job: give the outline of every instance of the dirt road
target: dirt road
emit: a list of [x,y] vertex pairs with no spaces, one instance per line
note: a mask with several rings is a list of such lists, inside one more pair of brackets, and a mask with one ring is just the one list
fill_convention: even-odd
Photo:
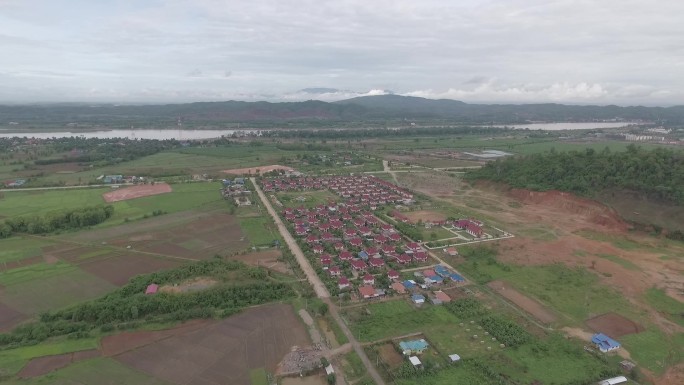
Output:
[[272,206],[254,178],[250,179],[259,197],[276,224],[286,243],[294,255],[301,268],[312,285],[318,297],[328,304],[329,308],[330,314],[340,327],[376,384],[379,385],[385,385],[384,381],[375,368],[365,353],[362,347],[339,314],[337,306],[331,301],[329,293],[324,285],[313,269],[300,248]]

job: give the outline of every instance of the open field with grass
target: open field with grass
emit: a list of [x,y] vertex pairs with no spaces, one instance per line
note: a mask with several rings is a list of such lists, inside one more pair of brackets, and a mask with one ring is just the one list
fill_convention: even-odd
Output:
[[[285,192],[280,192],[275,195],[280,202],[286,207],[298,207],[302,206],[309,208],[322,204],[326,204],[330,201],[336,202],[339,201],[339,197],[328,190],[322,190],[318,191]],[[303,199],[297,199],[301,197]]]
[[19,372],[26,363],[33,358],[93,349],[98,348],[98,341],[94,338],[86,338],[84,339],[64,339],[58,342],[53,342],[8,350],[0,351],[0,379],[9,377]]
[[42,249],[53,244],[52,242],[46,239],[22,237],[23,236],[16,236],[6,239],[0,239],[0,269],[4,270],[3,267],[12,262],[17,263],[25,259],[41,256],[43,251]]
[[134,369],[128,367],[110,358],[96,358],[89,360],[79,362],[65,368],[46,375],[45,376],[21,380],[11,380],[5,383],[12,385],[88,385],[92,384],[105,385],[117,385],[121,384],[134,385],[169,385],[173,383],[160,380]]

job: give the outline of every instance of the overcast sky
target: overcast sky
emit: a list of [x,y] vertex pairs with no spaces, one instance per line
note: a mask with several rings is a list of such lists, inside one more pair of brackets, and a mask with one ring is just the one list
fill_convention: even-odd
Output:
[[[227,100],[335,100],[363,94],[380,94],[389,90],[397,94],[462,100],[466,102],[552,102],[589,104],[650,105],[684,104],[684,1],[678,0],[538,0],[351,0],[242,0],[0,0],[0,102],[90,102],[149,103]],[[342,90],[337,92],[299,92],[312,86]]]

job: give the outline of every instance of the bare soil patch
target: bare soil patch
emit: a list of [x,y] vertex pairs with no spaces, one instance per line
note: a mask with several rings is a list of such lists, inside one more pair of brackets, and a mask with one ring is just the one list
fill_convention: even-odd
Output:
[[172,328],[156,331],[143,331],[125,332],[105,337],[100,341],[102,355],[110,357],[118,355],[150,344],[163,339],[176,335],[182,335],[191,331],[198,330],[215,322],[211,320],[192,320]]
[[261,266],[283,274],[290,274],[292,273],[285,263],[277,260],[281,257],[282,253],[279,249],[270,249],[268,250],[236,255],[229,258],[240,261],[252,266]]
[[29,361],[25,367],[19,372],[18,376],[21,378],[30,378],[44,375],[55,370],[60,369],[78,361],[84,360],[101,356],[101,351],[94,349],[83,351],[35,358]]
[[0,272],[15,269],[21,267],[29,266],[35,264],[40,263],[45,261],[41,255],[33,257],[17,260],[2,263],[0,266]]
[[278,170],[293,171],[294,169],[290,167],[278,165],[269,165],[267,166],[261,166],[249,168],[242,168],[234,169],[222,170],[223,173],[235,175],[242,175],[246,174],[250,175],[254,175],[266,173],[274,170]]
[[205,277],[197,277],[190,280],[177,285],[165,285],[160,287],[159,290],[160,292],[171,293],[185,293],[189,292],[200,291],[211,287],[218,283],[217,281],[211,278]]
[[312,376],[300,377],[286,377],[281,380],[281,385],[323,385],[327,384],[325,377],[321,375],[310,375]]
[[409,218],[412,223],[416,223],[420,221],[442,221],[447,219],[447,216],[442,213],[434,211],[426,210],[420,210],[418,211],[404,212],[402,214]]
[[157,183],[153,185],[151,184],[139,185],[130,187],[122,188],[109,192],[103,194],[104,200],[108,203],[133,199],[148,196],[163,194],[172,192],[171,186],[165,183]]
[[[183,330],[173,329],[166,335],[138,335],[134,345],[130,342],[123,347],[127,351],[115,354],[115,359],[128,366],[163,380],[176,384],[200,383],[209,385],[218,384],[236,385],[249,384],[249,370],[263,367],[268,371],[273,372],[281,358],[294,346],[309,345],[306,331],[291,306],[278,304],[253,308],[221,321],[211,321],[200,327]],[[103,340],[103,349],[110,342]]]
[[527,312],[543,323],[551,323],[557,320],[557,317],[549,310],[544,306],[535,300],[523,294],[518,291],[508,283],[504,281],[493,281],[487,284],[487,285],[499,294]]
[[129,253],[127,254],[119,254],[105,258],[98,258],[90,259],[79,265],[80,268],[117,286],[121,286],[127,283],[129,279],[137,275],[150,273],[179,266],[182,262],[176,260],[137,253]]
[[382,361],[392,369],[396,368],[402,365],[404,361],[402,356],[391,343],[386,343],[378,346],[378,352]]
[[0,301],[0,332],[5,332],[9,331],[18,324],[18,323],[27,318],[24,314],[5,304]]
[[585,324],[594,331],[603,333],[613,338],[618,338],[625,335],[638,333],[644,330],[644,327],[633,321],[618,314],[611,312],[591,318],[585,321]]

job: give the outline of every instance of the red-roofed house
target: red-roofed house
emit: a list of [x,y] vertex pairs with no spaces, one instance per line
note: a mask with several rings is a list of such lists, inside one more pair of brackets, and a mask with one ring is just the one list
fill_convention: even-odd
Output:
[[319,241],[318,237],[317,237],[313,234],[306,237],[306,242],[310,244],[315,243]]
[[340,277],[338,281],[338,287],[340,290],[351,287],[350,286],[350,283],[347,277]]
[[401,240],[401,235],[397,233],[393,233],[389,235],[389,239],[394,242],[397,242]]
[[295,234],[299,236],[301,236],[306,235],[307,231],[307,229],[303,227],[297,227],[295,230]]
[[414,253],[414,254],[413,258],[418,262],[427,262],[428,258],[428,256],[426,252],[425,252],[422,251]]
[[384,260],[381,258],[371,258],[369,261],[370,266],[374,268],[376,268],[384,266],[385,264]]
[[391,280],[395,280],[399,279],[399,275],[400,276],[398,272],[394,270],[389,270],[387,274],[389,279]]
[[363,226],[358,229],[360,234],[363,236],[368,236],[372,235],[372,231],[370,228]]
[[373,276],[369,274],[365,274],[363,278],[363,283],[367,285],[373,285],[375,282],[375,280]]
[[313,248],[313,252],[317,254],[322,254],[324,250],[323,246],[319,245],[314,245]]
[[411,257],[407,254],[401,254],[396,257],[397,262],[401,264],[407,264],[411,262]]
[[326,254],[325,254],[320,257],[320,263],[325,266],[330,265],[332,261],[330,255]]
[[435,276],[437,275],[433,269],[427,269],[422,271],[423,276],[428,277]]
[[400,282],[393,282],[390,287],[394,290],[399,294],[403,294],[406,293],[406,289],[404,285]]
[[347,238],[351,238],[356,236],[357,232],[355,229],[345,229],[344,232],[344,236]]
[[414,242],[411,242],[407,244],[407,246],[408,248],[413,251],[417,251],[422,249],[420,245],[418,243]]
[[359,289],[359,293],[362,298],[367,299],[373,298],[377,296],[376,291],[373,286],[360,286]]
[[359,247],[363,245],[363,241],[359,238],[355,238],[350,240],[349,241],[349,242],[352,246],[357,247]]
[[362,271],[366,269],[367,267],[366,263],[362,260],[352,260],[351,263],[352,268],[356,270]]
[[353,255],[351,252],[347,251],[344,251],[339,254],[339,256],[340,260],[344,261],[348,261],[353,259]]
[[334,248],[336,251],[340,251],[344,249],[344,244],[341,242],[337,242],[334,244]]
[[329,268],[328,271],[331,276],[339,276],[341,275],[341,271],[340,267],[336,266],[333,266]]
[[384,255],[388,255],[393,253],[396,251],[396,247],[391,245],[386,245],[382,247],[382,252]]
[[434,293],[436,298],[442,302],[442,303],[446,303],[451,301],[451,297],[449,296],[445,293],[440,290],[441,291],[435,291]]

